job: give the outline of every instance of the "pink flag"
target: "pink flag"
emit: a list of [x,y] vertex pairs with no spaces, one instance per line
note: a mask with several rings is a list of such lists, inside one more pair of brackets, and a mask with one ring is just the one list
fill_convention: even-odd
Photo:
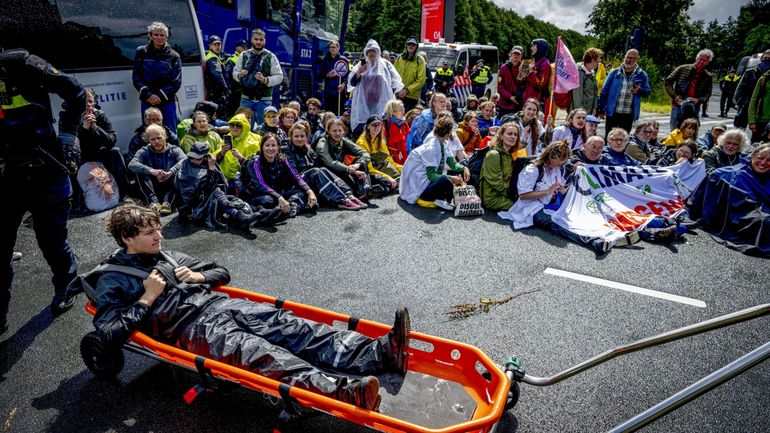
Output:
[[554,93],[565,93],[579,86],[579,79],[578,68],[569,50],[559,36],[557,43],[555,66],[554,86],[553,89]]

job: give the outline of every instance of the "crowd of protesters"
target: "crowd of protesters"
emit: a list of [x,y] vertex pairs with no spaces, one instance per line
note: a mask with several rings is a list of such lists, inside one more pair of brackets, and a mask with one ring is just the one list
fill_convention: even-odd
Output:
[[[528,57],[521,45],[512,47],[509,60],[500,67],[496,93],[489,100],[480,89],[490,81],[492,71],[481,61],[472,67],[473,94],[460,106],[451,81],[452,70],[444,63],[433,81],[414,37],[407,38],[403,53],[392,58],[372,39],[366,45],[360,59],[343,75],[335,65],[340,60],[348,61],[335,40],[318,66],[323,89],[316,98],[273,106],[273,90],[284,78],[276,57],[266,47],[266,34],[257,28],[232,56],[222,52],[220,37],[210,37],[205,74],[210,100],[200,102],[190,118],[176,123],[173,94],[178,88],[178,59],[167,44],[168,30],[161,22],[149,26],[150,44],[138,49],[134,80],[142,100],[144,124],[138,126],[125,161],[114,155],[115,136],[105,115],[91,105],[82,120],[81,141],[89,147],[88,159],[100,162],[113,174],[122,196],[133,195],[164,216],[179,210],[180,217],[212,227],[249,227],[275,224],[303,213],[314,212],[321,206],[350,210],[366,209],[372,200],[394,193],[407,203],[452,210],[454,189],[472,183],[486,210],[505,211],[516,227],[542,226],[606,253],[608,245],[568,233],[549,221],[569,188],[573,172],[582,164],[668,166],[703,158],[709,176],[720,176],[737,166],[764,186],[770,157],[770,93],[767,88],[770,71],[770,49],[764,53],[761,64],[745,73],[739,85],[733,71],[720,81],[725,94],[734,94],[737,108],[747,113],[747,130],[719,125],[700,132],[699,110],[711,94],[712,76],[706,69],[714,54],[706,48],[698,53],[694,63],[677,67],[664,81],[671,100],[670,135],[658,138],[659,123],[640,118],[640,101],[652,91],[645,71],[639,66],[640,54],[635,48],[625,53],[622,63],[597,81],[597,71],[604,53],[598,48],[587,48],[578,66],[580,86],[572,91],[565,123],[558,125],[544,111],[551,92],[550,45],[542,38],[531,41]],[[677,221],[666,220],[643,239],[671,241],[685,232]],[[766,189],[751,195],[763,210],[769,205]],[[724,116],[734,104],[723,100],[719,108]],[[598,136],[597,127],[604,121],[605,133]]]

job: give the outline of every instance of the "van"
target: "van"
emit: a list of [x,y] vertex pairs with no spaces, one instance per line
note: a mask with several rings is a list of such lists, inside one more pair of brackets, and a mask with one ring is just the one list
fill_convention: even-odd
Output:
[[[489,97],[496,92],[497,86],[497,81],[500,64],[498,48],[492,45],[457,43],[435,42],[437,43],[425,42],[419,44],[419,51],[427,53],[427,64],[429,69],[434,76],[437,69],[442,66],[443,62],[446,60],[454,71],[455,77],[462,76],[466,73],[470,74],[471,70],[479,59],[483,59],[485,63],[490,69],[493,79],[486,87],[484,95]],[[464,100],[458,102],[464,105]]]

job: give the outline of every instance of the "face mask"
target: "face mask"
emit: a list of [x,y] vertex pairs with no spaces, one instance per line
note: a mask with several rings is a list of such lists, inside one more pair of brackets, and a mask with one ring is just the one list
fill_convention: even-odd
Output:
[[763,72],[770,68],[770,59],[766,60],[762,60],[759,65],[759,69]]

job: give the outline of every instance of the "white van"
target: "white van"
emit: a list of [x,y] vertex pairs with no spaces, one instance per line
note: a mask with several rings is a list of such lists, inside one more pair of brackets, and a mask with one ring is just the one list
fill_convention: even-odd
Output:
[[[170,29],[169,43],[182,59],[182,86],[177,94],[178,118],[188,117],[196,103],[205,98],[202,63],[204,52],[192,0],[114,0],[107,2],[96,0],[63,1],[59,0],[2,0],[3,6],[0,15],[0,43],[5,49],[22,48],[46,60],[57,68],[76,77],[85,88],[93,88],[98,96],[97,103],[109,118],[117,134],[117,145],[125,151],[136,129],[142,122],[138,93],[132,82],[132,71],[134,54],[137,46],[148,44],[146,25],[154,21],[164,22]],[[61,99],[51,94],[54,116],[58,115]]]
[[489,45],[459,43],[451,43],[439,42],[433,43],[429,42],[419,43],[419,51],[427,53],[427,64],[429,69],[435,76],[435,72],[443,63],[446,60],[453,69],[456,77],[464,74],[467,69],[469,75],[473,67],[479,59],[483,59],[485,63],[490,69],[493,79],[487,86],[484,95],[488,97],[497,92],[497,78],[500,65],[499,55],[497,47]]

